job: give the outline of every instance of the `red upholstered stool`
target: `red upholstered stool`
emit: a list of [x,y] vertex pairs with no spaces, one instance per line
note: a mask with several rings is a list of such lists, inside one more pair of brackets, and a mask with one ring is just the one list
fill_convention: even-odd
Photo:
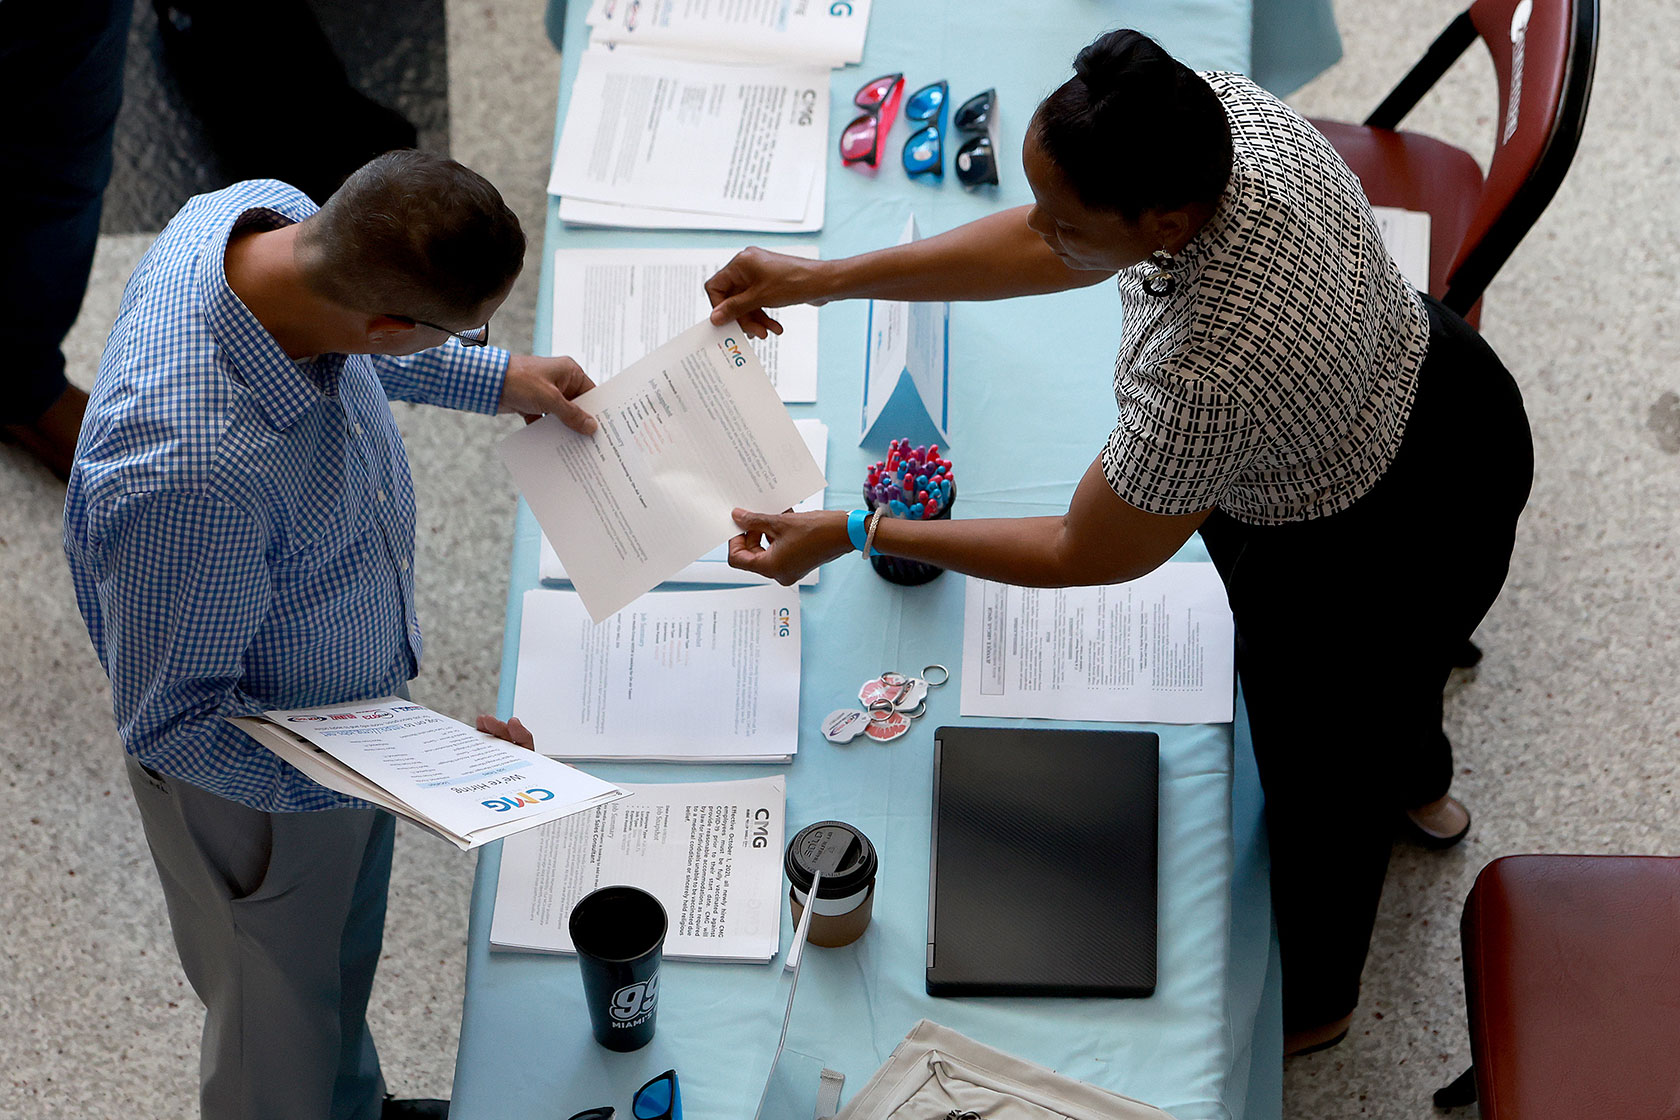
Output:
[[1462,924],[1467,1001],[1474,1068],[1471,1073],[1483,1120],[1675,1120],[1680,1117],[1680,858],[1644,856],[1517,855],[1496,860],[1482,870],[1467,901]]

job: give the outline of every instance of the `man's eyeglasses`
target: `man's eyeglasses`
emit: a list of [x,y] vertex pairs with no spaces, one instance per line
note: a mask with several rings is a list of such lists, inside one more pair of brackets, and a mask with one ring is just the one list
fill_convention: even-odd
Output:
[[844,129],[839,139],[839,152],[845,165],[863,162],[876,167],[882,138],[891,130],[904,82],[903,75],[895,73],[876,78],[860,88],[854,96],[854,104],[864,111]]
[[[656,1076],[637,1090],[632,1099],[632,1112],[636,1120],[683,1120],[677,1074],[673,1069]],[[613,1120],[616,1111],[610,1106],[598,1106],[575,1114],[570,1120]]]
[[952,122],[958,132],[979,134],[965,142],[958,151],[954,160],[954,166],[959,179],[965,187],[975,187],[985,184],[996,185],[998,181],[997,162],[990,133],[992,123],[996,110],[996,89],[989,89],[968,99],[955,112]]
[[943,178],[943,138],[948,97],[948,83],[942,80],[917,89],[905,102],[904,113],[907,120],[916,123],[929,122],[909,137],[903,148],[901,157],[904,169],[908,175],[930,174]]
[[489,323],[464,331],[458,331],[436,324],[406,316],[389,315],[388,318],[414,325],[423,326],[442,332],[455,338],[464,346],[475,347],[487,346]]

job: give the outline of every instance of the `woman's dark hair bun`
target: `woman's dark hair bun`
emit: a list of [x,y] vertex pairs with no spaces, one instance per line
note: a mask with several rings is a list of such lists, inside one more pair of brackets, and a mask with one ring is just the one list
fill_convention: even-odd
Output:
[[1173,61],[1157,44],[1140,32],[1130,29],[1122,29],[1105,34],[1080,50],[1073,63],[1075,77],[1084,84],[1093,102],[1104,101],[1122,89],[1128,76],[1139,66],[1147,66],[1154,56]]
[[[1101,36],[1080,50],[1073,62],[1074,76],[1046,98],[1035,114],[1033,129],[1042,147],[1086,205],[1114,211],[1131,220],[1150,209],[1172,209],[1191,203],[1216,203],[1229,177],[1232,157],[1229,123],[1217,95],[1205,80],[1170,55],[1150,37],[1134,29],[1118,29]],[[1134,173],[1140,161],[1152,169],[1147,176]]]

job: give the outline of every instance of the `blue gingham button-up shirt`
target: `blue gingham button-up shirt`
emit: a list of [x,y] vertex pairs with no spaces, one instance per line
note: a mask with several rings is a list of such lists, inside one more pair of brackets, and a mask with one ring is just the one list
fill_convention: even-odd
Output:
[[277,228],[316,212],[306,195],[277,181],[251,181],[191,200],[160,235],[129,281],[92,393],[67,495],[63,538],[81,613],[112,686],[115,719],[126,750],[146,766],[264,812],[301,811],[361,805],[310,781],[221,717],[391,695],[417,672],[422,651],[413,580],[415,506],[407,459],[387,398],[494,413],[510,358],[505,350],[448,345],[407,357],[331,355],[294,362],[228,287],[223,260],[234,227]]

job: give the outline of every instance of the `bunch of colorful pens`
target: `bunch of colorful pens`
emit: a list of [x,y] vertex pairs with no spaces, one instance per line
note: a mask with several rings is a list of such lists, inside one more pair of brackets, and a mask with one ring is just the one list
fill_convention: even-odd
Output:
[[912,447],[907,440],[892,440],[887,458],[871,466],[867,472],[864,494],[871,507],[885,506],[892,517],[907,519],[935,519],[949,508],[954,494],[954,474],[951,462],[940,457],[938,445]]

